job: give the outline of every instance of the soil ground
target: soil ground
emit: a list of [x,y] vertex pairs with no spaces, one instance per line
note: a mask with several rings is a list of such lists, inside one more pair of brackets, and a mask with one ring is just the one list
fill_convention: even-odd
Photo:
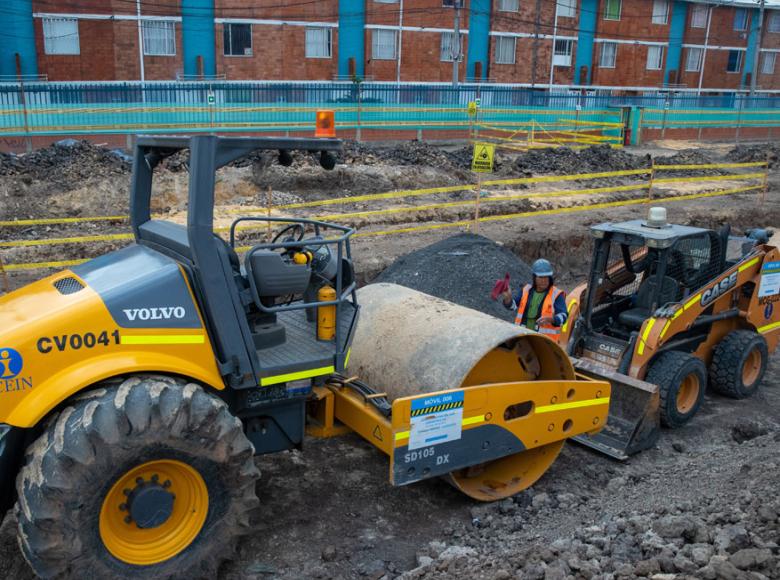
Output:
[[[389,485],[387,458],[355,435],[323,440],[307,438],[303,449],[255,459],[263,474],[257,490],[262,504],[254,519],[256,533],[242,542],[235,557],[221,568],[219,578],[488,578],[663,578],[780,578],[780,359],[773,357],[760,392],[750,400],[734,401],[710,393],[697,419],[679,430],[664,431],[658,445],[622,464],[570,443],[538,484],[513,499],[489,505],[474,503],[439,479],[396,489]],[[400,189],[454,185],[470,178],[463,166],[463,153],[456,147],[440,152],[410,147],[400,153],[357,150],[333,174],[326,174],[312,162],[286,169],[261,163],[221,170],[217,186],[218,222],[225,225],[242,207],[263,205],[270,186],[275,205]],[[0,171],[0,219],[125,214],[128,177],[126,165],[89,153],[103,170],[71,177],[46,156],[59,178],[22,169]],[[478,231],[528,262],[544,255],[560,270],[559,285],[569,289],[584,278],[591,252],[588,225],[643,217],[646,204],[481,223]],[[673,222],[709,227],[729,222],[737,232],[780,224],[780,177],[772,172],[766,199],[760,204],[755,193],[665,203]],[[352,245],[361,282],[373,280],[399,257],[461,231],[451,228],[404,234],[358,237]],[[678,155],[678,159],[749,160],[766,155],[766,148],[733,153],[725,146],[703,151],[696,143],[687,149],[669,143],[616,158],[616,168],[645,167],[650,159]],[[464,206],[424,212],[350,218],[361,234],[469,218],[473,208]],[[5,264],[93,257],[128,242],[115,241],[2,249]],[[585,204],[638,198],[643,191],[570,196],[484,204],[482,215],[567,208]],[[120,221],[0,229],[0,241],[127,233],[127,223]],[[162,173],[156,210],[182,221],[187,176],[174,165]],[[15,544],[13,516],[7,516],[0,530],[0,577],[32,578]],[[628,178],[537,187],[487,188],[491,196],[632,183]],[[500,178],[556,173],[556,167],[533,166],[534,159],[502,157]],[[398,207],[397,200],[319,208],[320,214]],[[44,275],[44,271],[10,271],[9,283],[13,289]],[[686,183],[689,192],[740,186],[740,182]],[[424,198],[426,203],[469,200],[471,190]],[[566,156],[559,173],[597,171]],[[488,294],[495,279],[486,279],[473,293]]]

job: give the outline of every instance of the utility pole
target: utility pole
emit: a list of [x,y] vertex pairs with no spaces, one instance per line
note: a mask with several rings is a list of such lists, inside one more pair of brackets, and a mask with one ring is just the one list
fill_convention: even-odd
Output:
[[534,29],[534,37],[532,49],[531,83],[531,88],[535,89],[537,71],[538,53],[539,38],[541,19],[541,0],[536,0],[536,5]]
[[455,11],[453,32],[454,34],[453,45],[451,49],[451,52],[453,56],[453,69],[452,80],[453,88],[457,88],[459,80],[459,60],[461,55],[460,30],[460,13],[461,5],[463,0],[454,0],[453,6]]
[[759,21],[757,32],[757,39],[756,41],[757,45],[755,51],[750,84],[750,96],[753,97],[756,89],[756,82],[759,71],[759,61],[762,39],[763,28],[765,9],[765,0],[760,0]]

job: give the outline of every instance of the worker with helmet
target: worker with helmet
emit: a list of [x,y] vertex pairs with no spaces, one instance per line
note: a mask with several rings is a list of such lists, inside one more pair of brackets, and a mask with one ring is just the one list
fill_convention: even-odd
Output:
[[568,313],[565,298],[565,292],[554,286],[554,271],[551,263],[545,259],[537,259],[532,266],[532,284],[528,284],[523,287],[513,296],[508,284],[501,295],[504,306],[517,311],[515,323],[544,334],[557,342],[560,335],[561,326],[567,321]]

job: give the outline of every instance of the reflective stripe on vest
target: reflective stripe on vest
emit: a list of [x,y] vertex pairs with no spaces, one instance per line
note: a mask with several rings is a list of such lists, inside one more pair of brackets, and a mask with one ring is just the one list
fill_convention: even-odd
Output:
[[[564,292],[553,286],[547,294],[543,302],[541,310],[536,318],[548,318],[552,319],[554,316],[554,304],[557,299]],[[529,283],[523,289],[515,320],[515,324],[522,325],[523,316],[525,312],[531,293],[532,287]],[[561,333],[561,329],[551,324],[537,325],[537,331],[548,336],[557,341]]]

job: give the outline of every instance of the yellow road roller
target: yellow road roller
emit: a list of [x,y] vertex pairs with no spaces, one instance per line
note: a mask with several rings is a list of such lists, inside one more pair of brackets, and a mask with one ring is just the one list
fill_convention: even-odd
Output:
[[[578,375],[563,350],[541,335],[399,286],[379,284],[357,290],[348,227],[305,219],[240,217],[231,224],[228,242],[213,233],[215,170],[259,150],[277,150],[283,163],[294,149],[318,155],[323,168],[332,168],[341,142],[333,139],[138,137],[134,153],[130,214],[135,243],[0,297],[0,481],[3,512],[15,504],[20,547],[38,576],[171,578],[211,577],[242,535],[250,533],[249,514],[257,504],[255,455],[301,447],[305,432],[326,438],[352,429],[390,456],[390,483],[402,485],[441,476],[472,498],[487,501],[506,497],[533,484],[550,466],[567,438],[600,430],[607,417],[610,383]],[[187,225],[152,217],[153,174],[163,158],[186,149],[190,153]],[[277,227],[274,237],[251,247],[235,247],[243,229],[267,231],[269,224]]]

